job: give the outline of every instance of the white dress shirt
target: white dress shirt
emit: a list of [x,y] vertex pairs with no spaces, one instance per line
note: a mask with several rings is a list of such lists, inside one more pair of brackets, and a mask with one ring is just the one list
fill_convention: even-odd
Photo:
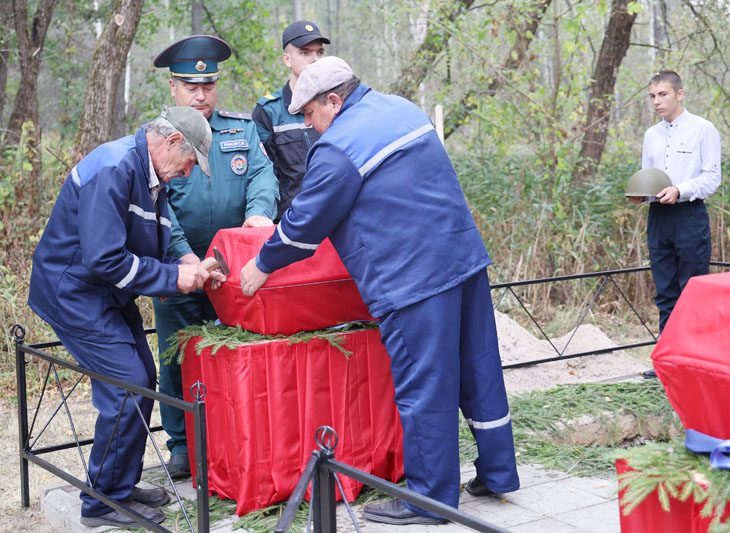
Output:
[[648,129],[644,137],[642,157],[642,168],[656,168],[665,171],[679,191],[679,201],[692,201],[698,199],[705,199],[716,191],[721,181],[721,146],[719,133],[710,121],[685,111],[670,123],[664,120]]
[[151,155],[148,150],[149,166],[149,177],[148,181],[149,185],[150,193],[153,203],[157,204],[156,203],[160,188],[160,184],[159,179],[154,168]]

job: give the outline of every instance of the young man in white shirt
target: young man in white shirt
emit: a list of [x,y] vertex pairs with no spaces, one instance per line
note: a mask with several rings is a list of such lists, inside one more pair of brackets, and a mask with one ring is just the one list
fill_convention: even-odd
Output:
[[[662,121],[648,129],[644,137],[642,157],[642,169],[657,168],[667,173],[672,181],[672,185],[663,189],[654,197],[633,199],[634,202],[650,201],[647,231],[652,274],[656,289],[655,302],[659,311],[659,332],[661,333],[680,294],[690,277],[709,273],[711,242],[709,220],[704,200],[716,191],[721,181],[721,147],[719,133],[711,122],[686,111],[683,104],[685,93],[680,76],[675,71],[663,70],[653,75],[648,86],[651,103]],[[654,370],[644,372],[644,377],[656,377]]]

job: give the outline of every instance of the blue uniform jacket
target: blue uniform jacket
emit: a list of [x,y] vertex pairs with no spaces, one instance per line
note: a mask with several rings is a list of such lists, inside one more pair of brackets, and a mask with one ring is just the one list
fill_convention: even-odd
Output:
[[138,311],[133,302],[136,295],[174,295],[177,291],[178,268],[174,259],[164,256],[169,242],[171,224],[165,194],[161,189],[156,205],[152,200],[149,188],[149,154],[144,130],[140,129],[136,134],[99,146],[73,168],[63,184],[42,237],[34,253],[28,304],[42,318],[54,327],[78,331],[86,337],[115,342],[135,342],[124,317],[138,319]]
[[254,124],[248,115],[242,113],[214,110],[209,120],[213,136],[209,159],[212,177],[208,177],[196,165],[188,178],[181,177],[170,180],[166,186],[169,201],[172,211],[172,235],[169,254],[179,258],[192,251],[200,258],[204,257],[213,238],[219,229],[241,226],[246,218],[257,214],[274,220],[276,213],[276,201],[279,195],[278,184],[272,165],[263,149]]
[[469,210],[450,160],[427,116],[411,102],[399,97],[380,94],[361,84],[348,98],[330,127],[310,150],[302,190],[282,217],[277,230],[257,256],[257,265],[263,272],[270,272],[311,255],[325,237],[329,237],[356,283],[373,316],[379,316],[422,300],[460,284],[491,262]]

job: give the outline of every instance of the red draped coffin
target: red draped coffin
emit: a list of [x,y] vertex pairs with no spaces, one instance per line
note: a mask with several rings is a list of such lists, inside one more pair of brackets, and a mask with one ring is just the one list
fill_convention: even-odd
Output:
[[228,263],[231,272],[223,286],[217,290],[205,289],[222,323],[229,326],[239,325],[246,330],[269,335],[277,334],[290,335],[301,331],[321,329],[345,322],[372,319],[352,279],[329,240],[324,240],[312,257],[275,271],[253,297],[244,296],[241,289],[240,271],[243,266],[255,256],[274,231],[274,226],[260,228],[240,228],[222,229],[215,235],[208,252],[208,256],[213,256],[213,246],[219,249]]
[[721,439],[730,439],[730,354],[730,273],[722,273],[691,278],[681,295],[652,354],[653,365],[666,390],[669,401],[685,427]]
[[[351,353],[348,357],[325,340],[317,339],[292,344],[287,340],[246,344],[235,349],[219,348],[214,355],[209,347],[197,355],[195,346],[200,338],[195,338],[187,344],[182,369],[185,400],[191,401],[190,385],[200,380],[207,389],[206,408],[209,490],[223,498],[236,500],[238,515],[288,499],[315,447],[314,434],[319,425],[331,425],[337,432],[340,440],[335,452],[335,459],[394,482],[403,477],[402,446],[402,430],[394,399],[394,392],[388,357],[376,328],[342,333],[343,347]],[[188,443],[194,480],[195,454],[192,414],[186,413]],[[347,500],[354,500],[363,485],[340,475]]]

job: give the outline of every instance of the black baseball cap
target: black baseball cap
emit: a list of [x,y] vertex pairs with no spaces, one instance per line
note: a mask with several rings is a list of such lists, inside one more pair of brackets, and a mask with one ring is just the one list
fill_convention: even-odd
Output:
[[326,44],[330,44],[330,40],[322,35],[318,27],[315,23],[308,21],[296,21],[283,30],[282,39],[282,48],[286,48],[289,43],[296,47],[300,48],[314,41],[319,40]]

